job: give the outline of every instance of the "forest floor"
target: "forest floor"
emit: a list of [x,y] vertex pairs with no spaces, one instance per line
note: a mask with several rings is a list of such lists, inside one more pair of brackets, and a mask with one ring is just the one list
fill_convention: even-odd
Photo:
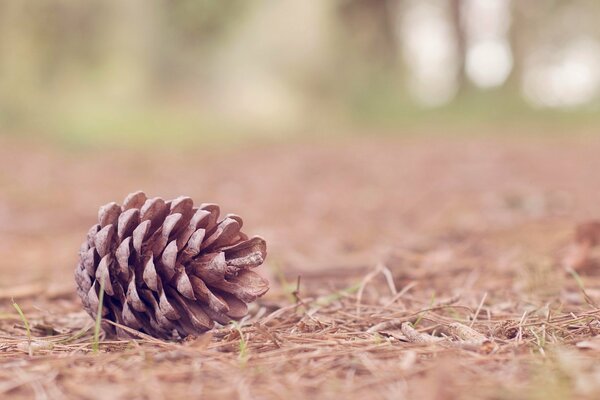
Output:
[[[181,398],[300,399],[310,398],[531,399],[600,398],[600,267],[569,271],[563,261],[572,243],[575,225],[600,216],[600,137],[588,136],[341,138],[322,142],[258,143],[227,146],[156,146],[150,149],[116,148],[66,148],[36,140],[0,137],[0,398],[147,399]],[[99,349],[94,348],[94,322],[82,309],[74,289],[73,273],[80,243],[95,220],[97,208],[140,188],[150,195],[171,198],[184,194],[199,202],[218,202],[223,210],[244,216],[245,232],[267,239],[269,256],[260,271],[271,280],[272,290],[252,306],[248,318],[178,344],[149,338],[120,342],[100,336]],[[10,300],[17,302],[25,317],[20,317]]]

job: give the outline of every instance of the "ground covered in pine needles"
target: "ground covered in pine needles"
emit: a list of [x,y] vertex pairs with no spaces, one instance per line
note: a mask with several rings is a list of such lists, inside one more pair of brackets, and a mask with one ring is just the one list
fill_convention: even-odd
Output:
[[[592,259],[572,270],[564,260],[572,250],[575,225],[600,216],[600,191],[598,187],[600,137],[539,137],[519,138],[347,138],[318,144],[309,142],[218,145],[156,146],[146,149],[64,147],[30,140],[0,136],[0,398],[162,399],[177,398],[303,399],[308,398],[430,399],[473,398],[509,399],[600,398],[600,270]],[[140,335],[139,340],[117,341],[101,336],[94,340],[94,322],[81,310],[72,275],[80,243],[95,220],[97,207],[140,188],[150,195],[172,198],[185,193],[199,202],[215,202],[245,218],[245,232],[266,237],[269,255],[260,272],[271,280],[272,290],[252,306],[250,315],[242,321],[175,344]]]

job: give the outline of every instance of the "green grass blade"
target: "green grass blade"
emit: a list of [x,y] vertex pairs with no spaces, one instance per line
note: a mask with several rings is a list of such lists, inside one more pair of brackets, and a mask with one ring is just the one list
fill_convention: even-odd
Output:
[[12,302],[13,307],[15,308],[19,315],[21,320],[23,323],[25,327],[27,335],[28,340],[31,341],[31,332],[29,323],[22,310],[18,304],[13,299]]
[[97,313],[94,330],[93,345],[93,351],[94,353],[98,352],[99,348],[99,338],[101,327],[102,313],[103,309],[104,287],[104,281],[103,278],[100,282],[99,302],[98,305]]

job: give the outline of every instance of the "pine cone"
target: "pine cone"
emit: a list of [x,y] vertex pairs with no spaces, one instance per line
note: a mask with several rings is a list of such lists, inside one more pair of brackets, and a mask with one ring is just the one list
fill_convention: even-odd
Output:
[[[127,196],[122,206],[112,202],[99,209],[99,222],[90,229],[80,251],[80,261],[75,273],[78,293],[88,314],[96,319],[102,280],[104,285],[103,318],[159,338],[170,339],[201,333],[212,328],[215,321],[225,325],[232,319],[239,319],[247,314],[247,305],[268,291],[268,281],[250,270],[263,263],[266,256],[266,242],[260,237],[249,238],[240,231],[243,219],[230,213],[218,222],[220,210],[216,204],[205,204],[195,207],[190,197],[182,197],[166,202],[160,198],[148,199],[142,191]],[[102,328],[109,334],[115,334],[120,337],[131,337],[126,331],[105,322]]]

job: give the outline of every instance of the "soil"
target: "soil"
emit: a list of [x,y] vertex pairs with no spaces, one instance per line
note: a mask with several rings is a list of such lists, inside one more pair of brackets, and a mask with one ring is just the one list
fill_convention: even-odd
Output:
[[[0,395],[9,398],[258,398],[262,399],[347,398],[495,398],[598,398],[600,394],[600,277],[595,263],[574,271],[564,261],[572,243],[576,225],[600,216],[600,191],[598,187],[600,136],[478,136],[341,137],[324,141],[246,142],[229,145],[179,144],[138,148],[73,148],[32,139],[0,136]],[[169,198],[187,194],[197,202],[217,202],[223,210],[244,216],[244,232],[263,236],[268,242],[268,261],[258,270],[271,280],[272,290],[251,307],[250,315],[242,321],[181,342],[164,342],[148,337],[124,342],[100,336],[99,350],[94,349],[94,321],[83,312],[74,288],[73,274],[79,246],[96,217],[98,207],[141,188],[150,196]],[[30,337],[10,299],[18,303],[30,327]]]

